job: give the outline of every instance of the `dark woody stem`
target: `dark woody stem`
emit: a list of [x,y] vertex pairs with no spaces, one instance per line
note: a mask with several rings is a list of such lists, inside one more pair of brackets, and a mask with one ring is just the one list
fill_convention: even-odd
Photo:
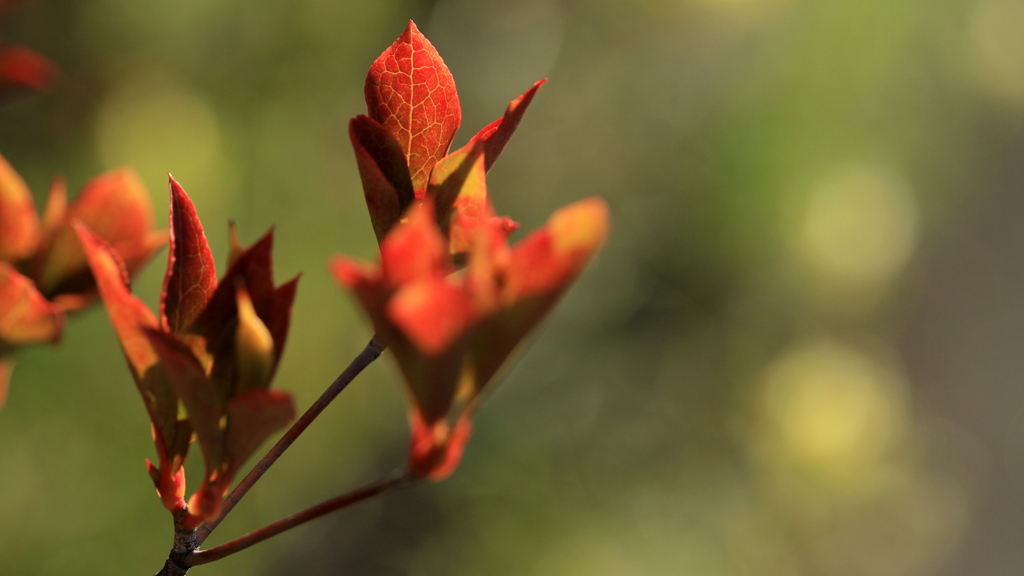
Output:
[[404,470],[375,481],[360,488],[279,520],[231,541],[207,550],[195,551],[183,560],[187,566],[197,566],[218,560],[236,553],[285,531],[322,516],[412,483],[419,478]]
[[386,347],[374,336],[364,349],[280,439],[241,481],[224,500],[219,516],[202,524],[195,532],[195,548],[198,548],[264,474],[319,415],[347,386],[361,371],[379,357]]
[[174,528],[175,532],[174,543],[163,568],[155,576],[185,576],[189,569],[186,559],[198,546],[195,539],[196,531],[184,527],[183,523],[189,515],[187,506],[174,515]]

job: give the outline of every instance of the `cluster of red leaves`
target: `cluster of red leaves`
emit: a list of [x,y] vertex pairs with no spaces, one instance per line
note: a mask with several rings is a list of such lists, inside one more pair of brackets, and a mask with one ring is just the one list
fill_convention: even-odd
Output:
[[[435,49],[411,21],[405,32],[372,64],[364,87],[369,116],[358,116],[350,122],[350,131],[373,227],[381,245],[381,265],[370,265],[339,257],[331,266],[339,282],[353,291],[380,337],[394,353],[410,393],[412,438],[409,458],[411,471],[424,478],[443,479],[457,467],[471,428],[471,419],[483,392],[518,344],[544,317],[602,244],[609,224],[606,203],[593,197],[557,211],[546,225],[510,249],[506,237],[518,226],[509,219],[496,217],[486,189],[485,176],[509,140],[543,80],[508,105],[505,115],[476,134],[466,146],[448,154],[462,115],[453,77]],[[454,256],[465,256],[465,270],[457,270]]]
[[185,480],[183,465],[193,434],[198,441],[206,464],[201,486],[190,499],[185,526],[193,528],[219,513],[221,502],[239,468],[267,437],[294,419],[294,404],[289,394],[268,389],[285,344],[298,278],[275,288],[272,275],[272,230],[247,250],[242,248],[231,228],[232,247],[227,274],[218,283],[214,261],[194,205],[178,183],[170,179],[170,244],[168,264],[160,301],[159,319],[130,291],[120,253],[82,224],[75,225],[111,320],[151,419],[159,466],[146,462],[165,507],[174,513],[184,508]]
[[0,406],[4,399],[12,364],[8,353],[19,345],[43,342],[56,342],[61,337],[66,312],[81,309],[95,298],[96,286],[73,228],[75,221],[87,226],[122,254],[127,277],[135,273],[166,241],[166,231],[154,231],[149,195],[135,173],[128,169],[112,171],[90,180],[72,203],[68,206],[65,182],[55,179],[41,220],[37,213],[30,191],[18,173],[0,155]]
[[[51,61],[34,51],[25,47],[13,45],[4,45],[0,42],[0,97],[22,89],[45,90],[51,86],[56,75],[56,68]],[[13,4],[16,0],[0,0],[0,20],[9,6]]]

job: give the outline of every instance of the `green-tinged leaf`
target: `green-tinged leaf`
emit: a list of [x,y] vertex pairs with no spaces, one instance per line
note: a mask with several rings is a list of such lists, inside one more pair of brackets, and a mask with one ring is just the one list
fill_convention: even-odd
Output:
[[256,314],[247,290],[240,284],[236,289],[236,296],[238,319],[235,335],[235,361],[237,365],[237,382],[235,389],[237,394],[269,385],[275,359],[274,340],[269,330]]
[[144,332],[159,357],[162,365],[166,371],[188,414],[192,430],[196,433],[206,464],[208,476],[222,469],[226,459],[223,448],[225,420],[225,399],[210,382],[202,366],[192,353],[191,349],[171,334],[155,329],[149,329]]

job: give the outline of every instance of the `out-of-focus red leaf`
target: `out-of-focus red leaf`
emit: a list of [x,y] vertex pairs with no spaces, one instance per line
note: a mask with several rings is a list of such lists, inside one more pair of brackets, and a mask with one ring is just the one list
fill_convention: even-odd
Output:
[[476,368],[474,386],[479,392],[492,380],[507,358],[524,338],[550,311],[603,243],[608,233],[609,219],[607,204],[601,198],[593,197],[574,203],[555,212],[544,227],[534,232],[513,247],[499,298],[505,303],[505,309],[482,326],[479,338],[475,344]]
[[7,345],[18,345],[32,343],[57,341],[60,337],[64,323],[64,314],[40,294],[31,280],[21,274],[11,265],[5,262],[0,262],[0,350]]
[[25,88],[40,91],[47,90],[52,86],[57,74],[56,67],[51,61],[34,51],[20,46],[10,46],[0,49],[0,94],[18,88]]
[[450,72],[433,46],[411,21],[404,33],[371,64],[364,88],[369,116],[381,124],[395,137],[405,154],[414,189],[418,194],[426,188],[431,169],[447,152],[461,121],[461,111],[454,81]]
[[159,325],[155,316],[142,302],[130,293],[127,273],[116,252],[100,238],[79,221],[74,221],[71,225],[79,237],[102,299],[152,421],[155,440],[162,461],[161,473],[169,478],[175,477],[187,449],[189,429],[178,422],[178,396],[145,330],[157,330]]
[[400,218],[402,214],[415,198],[405,154],[396,140],[381,124],[369,117],[360,115],[350,121],[349,132],[355,153],[369,213],[378,242],[382,241],[385,234]]
[[406,225],[395,228],[381,246],[383,278],[392,285],[397,286],[416,279],[442,274],[446,274],[452,270],[448,257],[447,243],[434,223],[433,210],[429,203],[417,205],[408,213]]
[[41,290],[48,295],[70,293],[81,294],[93,290],[93,280],[90,276],[82,248],[71,225],[72,221],[79,220],[93,232],[113,247],[124,264],[129,275],[134,274],[166,240],[166,233],[153,231],[152,205],[149,195],[137,174],[128,167],[104,173],[90,180],[68,207],[64,221],[55,230],[39,276]]
[[28,187],[20,176],[10,165],[2,155],[0,155],[0,261],[16,262],[29,257],[35,251],[40,239],[40,225],[33,199]]
[[465,147],[471,147],[478,142],[484,143],[485,171],[489,171],[492,167],[512,136],[518,126],[537,91],[548,79],[543,79],[538,81],[528,90],[523,94],[510,102],[503,117],[486,126],[475,135]]
[[437,356],[443,353],[467,328],[474,321],[475,311],[461,286],[454,284],[439,276],[435,276],[407,283],[398,289],[388,303],[387,314],[390,320],[399,327],[414,345],[426,356]]
[[170,225],[168,265],[161,298],[161,320],[163,328],[173,333],[184,333],[204,310],[217,286],[217,280],[214,260],[193,203],[181,187],[173,178],[169,177],[170,205]]
[[[364,266],[345,259],[335,259],[332,270],[341,283],[353,290],[398,362],[413,401],[410,413],[413,435],[410,451],[410,470],[423,477],[439,479],[451,473],[458,463],[470,431],[470,420],[483,391],[523,338],[539,323],[603,243],[608,227],[608,209],[603,200],[591,197],[555,212],[544,227],[510,250],[505,229],[485,203],[457,215],[466,234],[467,265],[460,274],[452,274],[452,255],[444,250],[444,240],[431,213],[430,201],[415,205],[405,219],[388,234],[381,246],[381,266]],[[471,171],[482,179],[476,197],[471,189],[466,198],[486,197],[482,184],[483,157],[479,153]]]

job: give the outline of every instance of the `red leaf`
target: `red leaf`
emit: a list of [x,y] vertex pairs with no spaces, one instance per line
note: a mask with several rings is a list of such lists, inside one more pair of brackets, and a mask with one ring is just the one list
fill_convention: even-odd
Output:
[[548,79],[538,80],[527,92],[510,102],[503,117],[493,122],[478,132],[464,148],[472,147],[476,142],[483,142],[485,151],[485,172],[490,170],[514,133],[537,91]]
[[[187,447],[187,437],[182,441],[181,435],[185,432],[177,422],[178,396],[162,367],[158,365],[159,358],[144,330],[158,328],[156,317],[142,302],[131,294],[127,285],[127,274],[116,253],[101,239],[80,222],[76,221],[71,224],[81,241],[100,294],[129,364],[133,376],[154,425],[154,435],[159,451],[171,461],[184,454]],[[168,470],[167,474],[174,474],[178,470]]]
[[388,317],[425,356],[438,356],[451,346],[454,341],[461,337],[472,324],[476,315],[471,302],[464,289],[439,276],[435,276],[404,284],[389,301],[387,308]]
[[0,49],[0,94],[8,90],[16,88],[26,88],[40,91],[50,89],[56,76],[56,68],[51,61],[32,50],[18,46],[13,46]]
[[91,179],[68,207],[64,221],[56,228],[50,241],[39,277],[41,290],[48,295],[69,293],[80,294],[93,290],[95,286],[88,269],[82,247],[70,223],[74,220],[79,220],[117,252],[129,275],[134,274],[165,240],[164,232],[153,232],[152,206],[149,194],[136,173],[132,169],[125,168],[105,173]]
[[235,285],[235,278],[240,278],[248,290],[258,315],[265,323],[270,315],[275,288],[273,284],[272,263],[273,229],[242,253],[229,269],[209,300],[206,308],[192,326],[191,331],[203,336],[212,341],[218,340],[228,328],[233,329],[233,323],[237,315]]
[[4,158],[0,154],[0,260],[14,262],[27,258],[35,251],[40,239],[40,224],[31,193],[23,180]]
[[402,214],[414,199],[414,194],[405,155],[397,141],[383,126],[371,118],[360,115],[350,121],[349,132],[355,153],[366,200],[372,223],[378,242],[382,241],[385,234],[400,218]]
[[177,334],[184,333],[202,313],[217,287],[215,264],[200,221],[190,198],[175,180],[169,176],[169,186],[171,198],[170,213],[169,258],[161,299],[161,319],[164,329]]
[[447,152],[461,121],[461,111],[454,81],[450,72],[433,46],[411,21],[404,33],[371,65],[364,89],[369,116],[384,126],[395,137],[406,157],[414,189],[418,196],[426,187],[431,169]]
[[0,354],[7,345],[57,341],[60,337],[64,323],[64,314],[40,294],[31,280],[21,274],[8,263],[0,261]]
[[415,205],[409,212],[406,222],[392,231],[380,246],[384,279],[394,287],[414,279],[452,271],[448,255],[447,243],[434,222],[433,211],[429,203]]

